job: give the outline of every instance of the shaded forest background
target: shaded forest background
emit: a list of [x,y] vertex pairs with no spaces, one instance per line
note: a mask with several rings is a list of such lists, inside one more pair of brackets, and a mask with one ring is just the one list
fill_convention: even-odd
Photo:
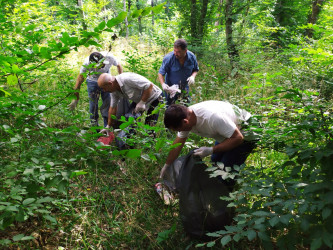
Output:
[[[333,59],[333,2],[329,0],[183,0],[158,1],[50,0],[0,0],[1,9],[0,76],[0,152],[1,158],[0,179],[0,245],[4,248],[24,248],[95,249],[108,248],[190,249],[198,246],[237,249],[287,248],[294,249],[331,249],[333,244],[333,135],[332,131]],[[71,113],[67,106],[73,98],[75,80],[85,57],[95,50],[109,51],[119,59],[126,72],[137,72],[157,84],[157,73],[164,55],[173,49],[173,42],[178,38],[185,38],[198,59],[200,70],[191,93],[193,103],[211,99],[230,101],[256,115],[262,122],[262,126],[252,128],[263,135],[257,150],[240,169],[236,191],[225,197],[237,213],[232,224],[221,231],[210,234],[212,240],[205,242],[190,239],[185,234],[180,221],[178,203],[166,207],[153,189],[173,140],[162,123],[165,106],[160,107],[160,118],[156,127],[150,128],[139,121],[123,121],[122,130],[135,125],[138,132],[126,141],[134,148],[120,151],[113,144],[110,148],[95,141],[100,135],[90,126],[86,88],[83,83],[78,109]],[[186,143],[183,154],[198,146],[209,145],[212,141],[193,136]],[[148,129],[154,129],[158,137],[147,136]]]

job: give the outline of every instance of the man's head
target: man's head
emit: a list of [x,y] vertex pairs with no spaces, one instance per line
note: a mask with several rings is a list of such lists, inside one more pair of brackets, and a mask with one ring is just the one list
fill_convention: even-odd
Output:
[[94,52],[90,54],[89,59],[89,63],[94,63],[96,64],[96,68],[103,68],[105,66],[104,61],[104,57],[101,53],[97,52]]
[[164,121],[165,127],[175,131],[187,131],[191,130],[192,126],[190,120],[190,109],[185,106],[177,104],[173,104],[168,107],[166,111],[165,110]]
[[177,59],[182,59],[186,57],[187,49],[187,42],[183,39],[179,39],[175,41],[174,46],[174,55],[175,55]]
[[97,82],[99,87],[105,92],[112,92],[116,90],[115,85],[116,80],[114,76],[111,76],[111,75],[107,73],[104,73],[100,75]]

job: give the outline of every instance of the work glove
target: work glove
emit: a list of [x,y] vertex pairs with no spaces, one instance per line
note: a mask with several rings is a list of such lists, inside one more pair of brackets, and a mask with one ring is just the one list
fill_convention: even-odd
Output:
[[109,136],[109,135],[111,131],[110,132],[110,127],[108,124],[105,128],[100,131],[100,133],[105,134],[108,136]]
[[203,158],[212,154],[213,152],[213,147],[201,147],[199,148],[194,150],[194,155],[199,156],[202,158]]
[[75,100],[71,100],[73,101],[68,105],[69,110],[73,111],[73,109],[74,111],[78,103],[78,101],[76,98]]
[[189,76],[191,77],[187,78],[187,81],[189,85],[191,85],[195,83],[195,77],[193,76]]
[[146,102],[145,102],[141,100],[140,101],[136,106],[134,112],[137,113],[142,112],[146,110]]
[[171,85],[173,86],[169,87],[170,98],[173,98],[177,93],[181,93],[181,90],[180,90],[178,85],[174,84],[176,85]]
[[167,84],[163,83],[162,84],[162,88],[164,92],[169,93],[170,93],[169,87],[170,88]]
[[163,179],[163,177],[165,173],[165,172],[170,165],[168,164],[164,164],[164,165],[160,173],[160,178]]

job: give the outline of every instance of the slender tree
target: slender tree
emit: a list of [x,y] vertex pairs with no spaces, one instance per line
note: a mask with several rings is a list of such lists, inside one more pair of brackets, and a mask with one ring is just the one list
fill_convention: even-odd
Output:
[[235,44],[233,40],[233,26],[232,28],[233,22],[233,0],[226,0],[225,13],[225,17],[226,29],[225,34],[226,32],[226,39],[228,55],[230,60],[231,66],[234,67],[234,63],[238,60],[239,56],[239,53]]
[[[322,6],[325,2],[325,0],[314,0],[312,3],[312,10],[308,18],[308,23],[310,24],[314,24],[316,23],[321,10]],[[306,35],[310,38],[314,37],[313,36],[313,29],[311,28],[306,30]]]

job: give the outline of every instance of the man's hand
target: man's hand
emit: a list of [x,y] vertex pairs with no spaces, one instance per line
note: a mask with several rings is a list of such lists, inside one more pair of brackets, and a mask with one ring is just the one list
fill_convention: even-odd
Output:
[[78,100],[76,99],[74,100],[72,100],[72,101],[68,106],[71,111],[75,110],[76,106],[77,106]]
[[170,165],[168,164],[164,164],[164,165],[160,173],[160,178],[163,179],[163,177],[165,173],[165,172]]
[[213,152],[213,147],[201,147],[199,148],[194,150],[194,155],[199,156],[202,158],[203,158],[212,154]]
[[189,85],[191,85],[195,83],[195,77],[193,76],[189,76],[191,77],[187,78],[187,81]]
[[146,106],[145,104],[147,103],[141,100],[140,101],[136,106],[134,112],[136,113],[141,112],[146,110]]
[[167,84],[163,83],[162,84],[162,88],[164,92],[165,90],[165,92],[170,94],[170,88]]
[[106,134],[108,137],[111,131],[110,130],[110,129],[109,125],[108,124],[105,128],[100,131],[100,133],[105,134]]
[[181,90],[180,90],[178,85],[174,84],[176,85],[171,85],[173,86],[169,87],[170,98],[173,98],[177,93],[181,93]]

